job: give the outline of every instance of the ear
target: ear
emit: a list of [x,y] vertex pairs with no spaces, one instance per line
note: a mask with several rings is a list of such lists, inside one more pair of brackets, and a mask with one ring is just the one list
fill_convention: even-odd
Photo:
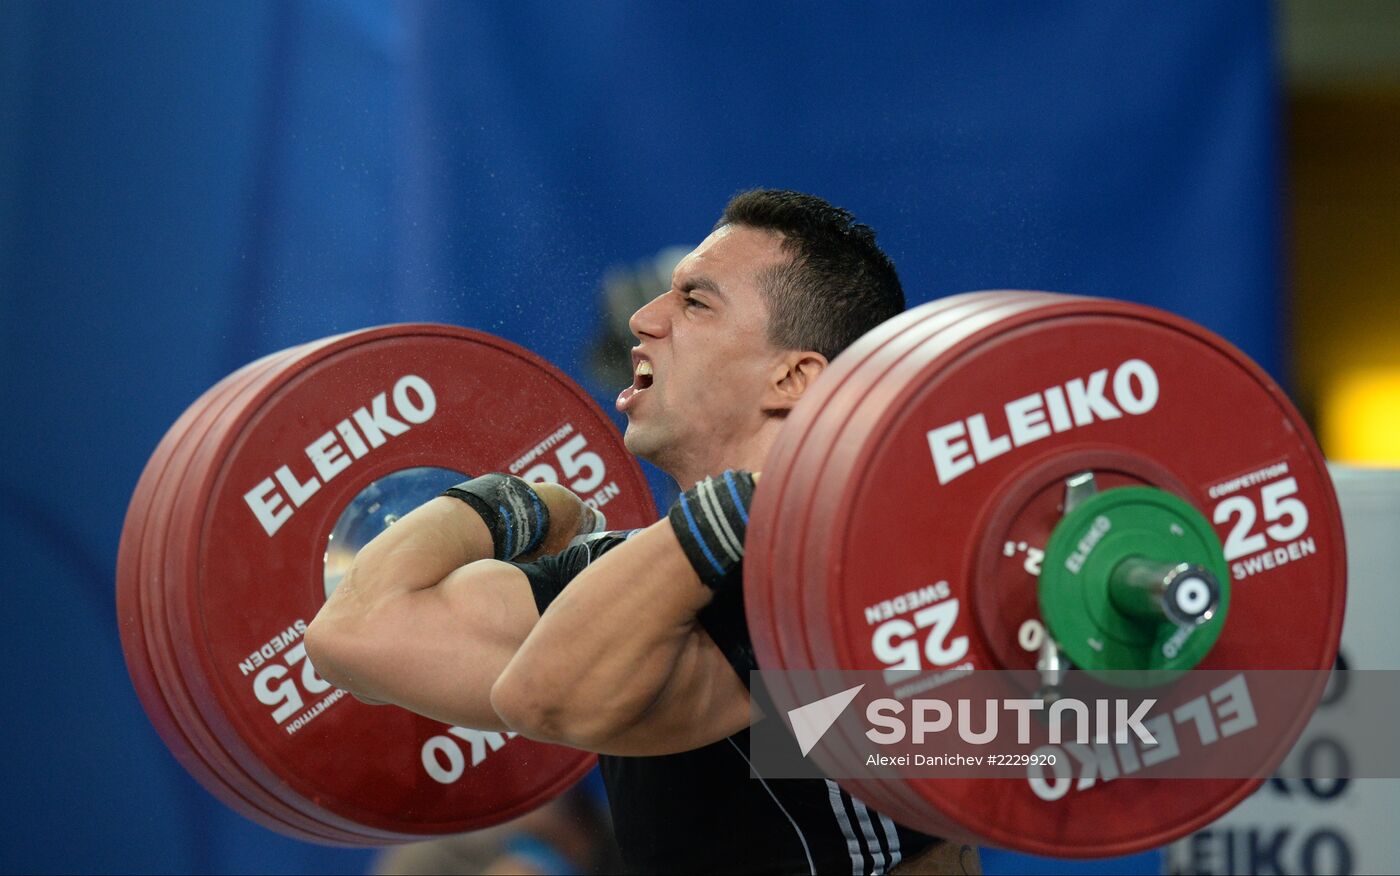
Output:
[[823,355],[814,351],[789,351],[773,366],[764,405],[765,412],[786,413],[805,395],[812,383],[827,368],[828,362]]

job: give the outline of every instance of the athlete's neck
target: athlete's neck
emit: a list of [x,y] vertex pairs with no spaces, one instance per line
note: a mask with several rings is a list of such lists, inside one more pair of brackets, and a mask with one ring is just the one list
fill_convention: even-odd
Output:
[[684,458],[662,467],[664,471],[674,479],[681,490],[691,489],[702,478],[719,474],[727,469],[761,471],[783,422],[783,418],[773,418],[763,424],[759,430],[743,440],[729,445],[701,448]]

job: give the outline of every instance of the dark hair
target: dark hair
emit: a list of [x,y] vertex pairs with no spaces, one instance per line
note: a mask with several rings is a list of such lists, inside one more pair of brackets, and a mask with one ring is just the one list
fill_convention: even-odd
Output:
[[715,228],[732,224],[778,232],[785,236],[781,247],[793,257],[789,263],[769,269],[761,280],[769,310],[768,338],[778,348],[816,351],[831,359],[875,326],[901,312],[906,302],[894,264],[877,246],[873,229],[856,222],[852,214],[815,196],[787,190],[755,189],[738,193],[729,202]]

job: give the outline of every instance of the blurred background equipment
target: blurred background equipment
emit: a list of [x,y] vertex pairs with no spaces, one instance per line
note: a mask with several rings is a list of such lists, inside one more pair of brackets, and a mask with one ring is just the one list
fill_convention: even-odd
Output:
[[632,314],[647,302],[669,289],[672,273],[679,262],[694,246],[664,247],[653,256],[631,263],[620,263],[607,268],[600,291],[601,310],[605,318],[588,358],[588,374],[597,384],[608,386],[626,386],[632,379],[630,350],[638,341],[629,329],[629,321]]
[[499,827],[388,848],[377,854],[369,871],[377,876],[453,876],[457,874],[551,874],[579,876],[620,872],[620,859],[613,838],[601,781],[589,781],[574,787],[559,798],[534,811]]
[[1374,465],[1400,465],[1400,4],[1383,0],[1289,1],[1280,4],[1281,50],[1286,78],[1286,158],[1295,396],[1315,417],[1315,430],[1326,453],[1335,461]]

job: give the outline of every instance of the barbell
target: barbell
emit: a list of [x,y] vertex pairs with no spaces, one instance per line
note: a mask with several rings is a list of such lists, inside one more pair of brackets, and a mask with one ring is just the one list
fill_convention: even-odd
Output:
[[[911,677],[960,669],[1184,672],[1189,669],[1327,669],[1336,655],[1346,588],[1341,517],[1321,455],[1298,412],[1265,373],[1227,342],[1182,318],[1136,304],[1039,292],[968,292],[916,307],[874,329],[836,359],[783,425],[754,498],[747,540],[744,599],[756,656],[762,669],[891,670]],[[320,678],[306,657],[301,635],[360,547],[395,519],[470,472],[503,471],[566,485],[620,528],[644,527],[658,518],[643,476],[608,417],[562,372],[529,351],[481,332],[438,324],[384,326],[327,338],[267,356],[223,379],[188,408],[162,439],[137,482],[121,538],[117,571],[118,618],[127,666],[147,714],[178,761],[217,798],[264,826],[307,841],[373,846],[480,828],[511,819],[555,797],[591,768],[594,756],[505,734],[449,726],[394,708],[370,708]],[[913,828],[1047,854],[1119,854],[1163,844],[1220,815],[1256,787],[1258,778],[1109,783],[1051,802],[1014,780],[842,780],[852,793]],[[1283,757],[1320,689],[1299,691],[1299,723],[1276,732],[1273,762]]]

